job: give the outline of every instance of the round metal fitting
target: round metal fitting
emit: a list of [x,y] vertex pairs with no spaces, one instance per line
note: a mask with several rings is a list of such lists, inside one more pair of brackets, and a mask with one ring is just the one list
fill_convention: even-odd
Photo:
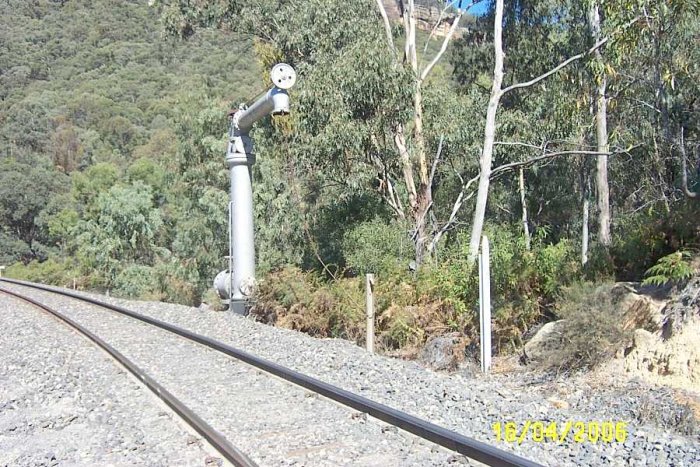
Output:
[[275,86],[281,89],[287,90],[291,88],[295,84],[296,80],[296,73],[294,69],[289,65],[284,63],[279,63],[272,68],[270,75],[272,81]]

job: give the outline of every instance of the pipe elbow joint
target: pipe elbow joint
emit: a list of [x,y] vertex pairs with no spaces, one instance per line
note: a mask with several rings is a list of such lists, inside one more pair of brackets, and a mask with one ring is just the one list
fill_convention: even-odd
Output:
[[279,116],[288,115],[290,111],[290,103],[289,96],[286,91],[275,87],[269,91],[272,101],[273,105],[273,109],[270,114],[274,116]]

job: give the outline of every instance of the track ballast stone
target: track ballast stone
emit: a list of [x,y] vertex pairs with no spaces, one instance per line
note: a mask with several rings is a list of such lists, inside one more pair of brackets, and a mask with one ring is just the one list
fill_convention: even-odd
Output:
[[153,466],[200,465],[215,452],[204,449],[197,437],[189,433],[162,403],[101,350],[51,316],[19,300],[0,294],[0,441],[0,465],[32,466],[37,465],[145,465]]
[[260,465],[295,465],[318,466],[354,465],[373,466],[402,465],[438,466],[454,464],[469,464],[468,460],[417,437],[396,429],[308,391],[253,368],[239,361],[141,322],[74,299],[12,286],[13,290],[29,293],[36,299],[51,306],[91,330],[134,362]]
[[[558,384],[539,383],[523,379],[522,375],[498,375],[479,377],[457,374],[448,375],[427,370],[417,364],[369,354],[350,342],[334,339],[316,339],[300,333],[268,326],[225,312],[212,312],[184,306],[152,302],[127,301],[93,294],[85,294],[171,323],[211,337],[238,348],[440,425],[547,465],[648,465],[671,464],[679,466],[695,466],[700,455],[700,441],[697,435],[683,436],[656,426],[645,425],[637,421],[640,405],[653,398],[661,411],[675,408],[673,400],[662,391],[649,395],[650,386],[642,385],[636,389],[624,383],[608,387],[594,386],[583,380],[573,380]],[[492,423],[514,421],[521,427],[526,420],[564,423],[568,421],[628,421],[629,435],[624,443],[576,443],[569,436],[564,443],[538,443],[528,439],[521,443],[496,443]],[[557,404],[549,401],[553,397],[566,399],[567,404]]]

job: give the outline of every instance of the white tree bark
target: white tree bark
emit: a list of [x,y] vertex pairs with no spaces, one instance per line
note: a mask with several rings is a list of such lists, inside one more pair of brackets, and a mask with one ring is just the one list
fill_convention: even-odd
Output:
[[526,243],[526,250],[529,251],[531,250],[531,237],[529,229],[528,220],[526,197],[525,184],[524,172],[524,168],[521,167],[519,170],[519,182],[520,198],[522,210],[522,215],[521,220],[523,227],[523,232],[525,237]]
[[[611,221],[610,196],[608,177],[608,155],[601,155],[597,157],[596,183],[598,214],[598,241],[606,248],[610,246],[612,242],[610,229]],[[602,153],[608,152],[607,107],[606,89],[607,81],[603,71],[596,86],[596,112],[595,116],[596,126],[597,150]],[[597,2],[592,2],[589,18],[590,25],[595,41],[601,40],[601,21],[599,7]],[[602,68],[603,60],[600,49],[595,49],[595,60]]]
[[685,147],[684,130],[681,126],[680,133],[679,144],[679,148],[681,153],[682,173],[682,189],[684,194],[689,198],[694,199],[698,199],[698,193],[690,190],[688,186],[687,159],[687,155]]
[[480,162],[480,177],[475,209],[473,218],[468,261],[473,264],[477,259],[480,241],[483,228],[489,189],[496,127],[496,116],[502,92],[504,54],[502,44],[503,0],[496,0],[494,28],[494,45],[495,61],[494,74],[491,95],[488,105],[484,136],[484,142]]
[[377,6],[382,17],[383,22],[388,43],[392,53],[396,53],[395,45],[393,39],[391,24],[384,6],[382,0],[376,0]]
[[580,179],[582,198],[582,232],[581,255],[581,262],[582,266],[586,265],[588,261],[589,241],[589,227],[590,199],[589,201],[590,193],[590,184],[586,161],[582,161]]
[[[413,106],[414,112],[412,130],[413,144],[409,146],[403,129],[410,125],[398,124],[394,130],[394,141],[397,149],[407,191],[411,217],[414,224],[414,240],[416,248],[416,262],[420,265],[426,253],[431,253],[433,244],[427,224],[432,203],[432,183],[439,154],[434,161],[429,175],[429,163],[424,133],[422,86],[436,65],[443,57],[458,27],[462,14],[460,10],[443,42],[440,50],[421,71],[418,59],[416,32],[417,28],[415,0],[406,0],[401,3],[405,41],[403,59],[410,65],[414,75],[414,87]],[[394,52],[395,46],[387,13],[381,0],[376,1],[383,22],[388,44]],[[399,203],[389,203],[396,213]],[[401,65],[400,59],[397,55],[397,66]],[[387,199],[391,199],[391,190]],[[394,189],[387,184],[387,189]]]

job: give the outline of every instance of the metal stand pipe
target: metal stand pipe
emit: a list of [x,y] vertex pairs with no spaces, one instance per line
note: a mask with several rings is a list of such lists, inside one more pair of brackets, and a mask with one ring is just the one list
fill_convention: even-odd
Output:
[[255,291],[255,253],[253,215],[252,170],[255,160],[253,145],[249,132],[255,123],[269,114],[276,115],[284,115],[289,113],[289,97],[286,91],[294,85],[296,78],[294,70],[286,64],[278,64],[272,69],[271,78],[275,86],[248,108],[243,106],[236,112],[232,113],[226,162],[230,172],[229,237],[229,270],[220,272],[214,282],[214,286],[222,299],[228,299],[230,310],[243,315],[247,313],[250,300]]

